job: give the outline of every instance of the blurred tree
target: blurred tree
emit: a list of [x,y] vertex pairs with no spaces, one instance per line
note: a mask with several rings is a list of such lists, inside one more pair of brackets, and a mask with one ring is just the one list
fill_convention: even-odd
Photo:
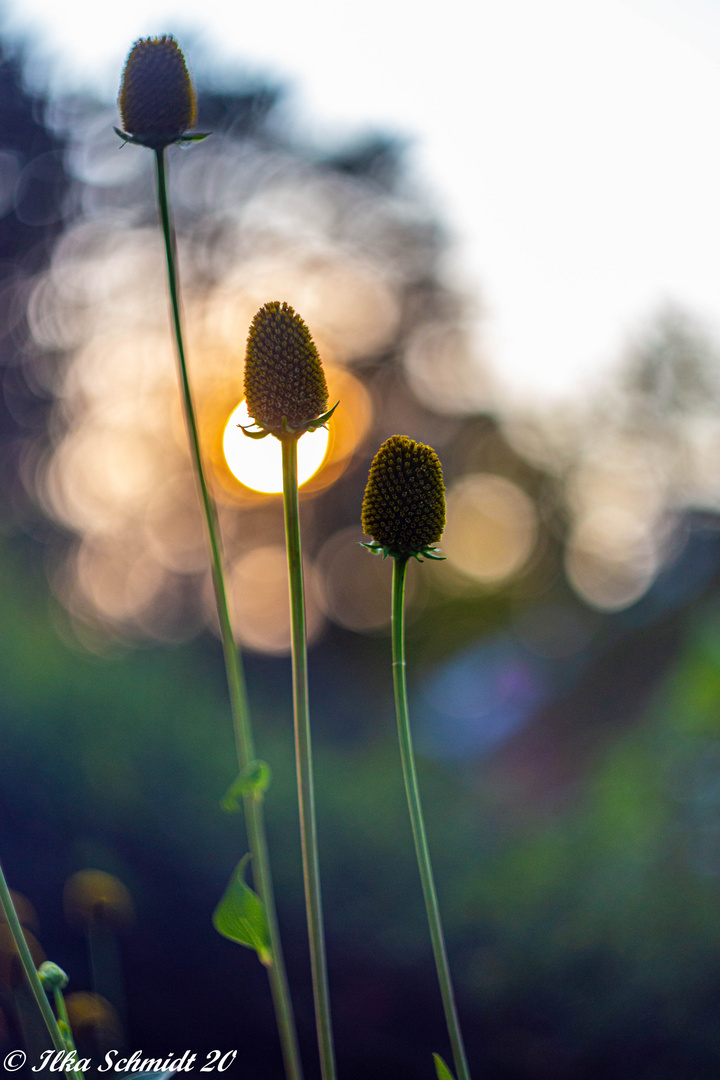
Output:
[[629,353],[623,380],[629,399],[628,406],[635,423],[642,423],[644,416],[658,423],[670,424],[693,413],[704,412],[710,407],[716,407],[720,393],[719,358],[717,348],[703,327],[680,308],[671,306],[661,312],[643,337]]
[[46,267],[54,244],[62,228],[70,182],[63,169],[63,141],[43,123],[44,102],[27,94],[23,87],[21,57],[0,46],[0,260],[0,374],[3,382],[0,397],[0,487],[4,493],[0,506],[0,526],[13,528],[29,508],[22,491],[21,474],[33,438],[46,428],[51,396],[41,382],[29,376],[23,365],[29,346],[26,313],[30,286],[34,276]]

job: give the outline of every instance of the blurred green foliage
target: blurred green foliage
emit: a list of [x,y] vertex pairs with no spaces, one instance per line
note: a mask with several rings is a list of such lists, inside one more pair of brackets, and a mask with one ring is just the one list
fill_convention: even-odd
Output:
[[[421,784],[444,918],[472,1057],[496,1077],[599,1076],[610,1067],[618,1076],[709,1078],[720,1054],[720,742],[720,619],[714,602],[688,610],[677,661],[657,678],[651,706],[601,738],[593,728],[573,781],[552,800],[539,799],[510,773],[500,751],[450,769],[421,757]],[[59,905],[62,881],[89,861],[122,877],[136,897],[139,921],[128,978],[131,1024],[147,1038],[147,1023],[140,1015],[149,985],[169,998],[159,1017],[159,1051],[175,992],[192,993],[194,973],[185,982],[173,964],[174,985],[156,965],[168,946],[163,905],[177,904],[178,894],[162,896],[168,865],[175,881],[186,881],[187,927],[197,924],[197,942],[182,941],[193,964],[204,949],[237,974],[236,994],[255,986],[260,1014],[264,995],[240,949],[209,937],[210,914],[244,847],[240,815],[223,814],[219,803],[233,776],[234,758],[219,649],[212,639],[170,648],[114,648],[93,656],[73,643],[66,617],[50,598],[33,541],[5,541],[0,550],[0,653],[3,852],[11,881],[41,907],[42,918]],[[423,913],[402,792],[392,710],[388,642],[338,633],[311,654],[311,680],[319,699],[316,747],[320,841],[340,1054],[349,1077],[365,1070],[371,1048],[391,1046],[399,1076],[427,1075],[430,1050],[444,1051]],[[290,928],[289,968],[300,989],[300,1024],[308,1008],[286,661],[250,659],[248,676],[258,719],[258,750],[273,766],[267,805],[282,921]],[[233,1044],[238,1036],[231,1003],[219,990],[211,1005]],[[40,935],[47,953],[62,961],[70,949],[56,915],[48,919],[55,941]],[[420,620],[412,630],[417,641],[432,629]],[[76,990],[84,974],[70,955]],[[357,995],[364,984],[375,988],[369,1000]],[[156,969],[149,978],[141,952]]]

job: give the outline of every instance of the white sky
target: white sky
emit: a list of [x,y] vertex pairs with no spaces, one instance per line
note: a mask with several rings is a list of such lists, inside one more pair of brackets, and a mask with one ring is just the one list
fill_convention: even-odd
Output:
[[617,357],[626,339],[668,300],[681,305],[705,322],[720,341],[720,0],[415,0],[281,0],[257,5],[225,0],[129,0],[107,5],[94,0],[9,0],[6,12],[13,33],[28,35],[38,78],[59,85],[89,85],[114,98],[126,54],[136,37],[172,31],[182,40],[184,27],[198,33],[207,53],[291,84],[300,117],[314,137],[346,136],[371,127],[411,135],[413,165],[457,242],[454,277],[486,305],[492,362],[501,379],[520,396],[563,397],[584,386]]

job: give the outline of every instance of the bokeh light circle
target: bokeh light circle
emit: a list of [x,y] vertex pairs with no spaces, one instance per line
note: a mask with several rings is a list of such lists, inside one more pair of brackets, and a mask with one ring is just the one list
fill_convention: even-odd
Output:
[[502,476],[486,473],[476,473],[464,477],[454,484],[447,496],[447,525],[442,540],[442,549],[451,564],[468,576],[484,584],[492,584],[506,580],[519,572],[529,559],[537,539],[537,520],[534,507],[528,496],[512,481]]
[[[230,593],[233,610],[235,631],[241,645],[254,651],[271,655],[288,655],[291,645],[290,609],[289,603],[287,558],[284,546],[271,544],[251,549],[239,558],[230,569]],[[306,616],[308,644],[316,640],[325,625],[325,619],[316,601],[318,590],[318,575],[313,563],[306,561],[304,565]],[[208,597],[208,610],[211,622],[215,622],[214,602]]]
[[[282,470],[282,449],[279,440],[271,436],[261,439],[254,439],[246,437],[239,425],[247,426],[252,423],[244,399],[232,413],[226,425],[223,437],[223,449],[229,469],[244,486],[263,493],[279,493],[283,491]],[[313,432],[307,432],[298,441],[298,484],[302,485],[314,475],[323,463],[328,449],[329,435],[327,428],[322,427]]]

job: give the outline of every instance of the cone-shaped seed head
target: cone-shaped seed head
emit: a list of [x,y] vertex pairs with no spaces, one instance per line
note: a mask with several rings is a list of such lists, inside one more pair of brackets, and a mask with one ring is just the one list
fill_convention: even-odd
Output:
[[128,134],[136,136],[158,146],[167,145],[195,125],[196,117],[196,96],[187,68],[184,56],[177,43],[171,36],[138,40],[130,52],[123,75],[119,98],[119,106],[124,129]]
[[248,413],[259,426],[280,430],[284,416],[290,429],[298,430],[325,413],[328,406],[328,391],[320,358],[307,326],[287,303],[272,302],[267,304],[256,314],[251,325],[247,345],[244,384]]
[[384,442],[372,461],[362,507],[362,527],[364,532],[393,553],[408,554],[422,551],[440,540],[445,524],[445,491],[440,460],[432,448],[401,435],[394,435]]

